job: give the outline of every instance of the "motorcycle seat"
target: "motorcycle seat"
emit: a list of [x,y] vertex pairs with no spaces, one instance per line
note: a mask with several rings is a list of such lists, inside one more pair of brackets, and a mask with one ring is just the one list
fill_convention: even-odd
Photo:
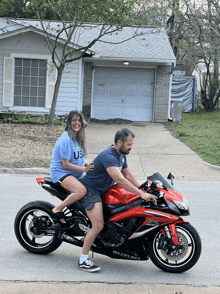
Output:
[[45,183],[50,184],[48,185],[60,187],[60,185],[61,184],[52,182],[51,178],[49,177],[45,177],[44,179]]

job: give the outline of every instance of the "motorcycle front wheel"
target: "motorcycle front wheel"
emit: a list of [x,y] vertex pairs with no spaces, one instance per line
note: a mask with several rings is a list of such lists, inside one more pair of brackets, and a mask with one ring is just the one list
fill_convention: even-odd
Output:
[[15,234],[18,240],[22,247],[31,252],[37,254],[47,254],[52,252],[56,250],[63,242],[54,235],[50,236],[46,234],[48,227],[53,226],[54,222],[52,218],[52,210],[54,207],[53,205],[47,202],[41,201],[35,201],[27,204],[20,209],[16,216],[14,224],[14,228]]
[[172,250],[168,249],[164,245],[164,249],[161,249],[161,242],[165,242],[162,239],[164,234],[160,231],[152,238],[148,244],[148,251],[151,261],[159,268],[164,271],[172,273],[181,273],[186,271],[193,267],[197,262],[200,256],[202,248],[201,241],[198,233],[194,227],[188,223],[177,223],[176,226],[177,233],[179,241],[181,247],[173,248]]

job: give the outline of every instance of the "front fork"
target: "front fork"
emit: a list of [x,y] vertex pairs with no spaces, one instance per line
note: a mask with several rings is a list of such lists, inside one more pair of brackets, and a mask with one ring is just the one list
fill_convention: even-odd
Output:
[[171,241],[172,240],[171,244],[172,242],[173,244],[179,246],[177,245],[181,245],[179,244],[179,240],[178,238],[176,229],[175,224],[172,224],[168,225],[161,229],[162,233]]

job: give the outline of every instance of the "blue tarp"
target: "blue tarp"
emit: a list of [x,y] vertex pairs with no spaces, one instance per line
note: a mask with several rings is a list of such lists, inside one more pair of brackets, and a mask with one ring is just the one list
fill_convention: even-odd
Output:
[[171,98],[171,102],[183,102],[183,112],[190,112],[194,111],[195,103],[194,99],[195,85],[195,77],[173,76],[172,79]]

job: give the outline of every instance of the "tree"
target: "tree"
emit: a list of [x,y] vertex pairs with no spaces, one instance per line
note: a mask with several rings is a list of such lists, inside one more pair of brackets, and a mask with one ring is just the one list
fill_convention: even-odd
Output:
[[[0,3],[0,17],[20,18],[24,18],[35,19],[37,18],[35,11],[31,5],[29,0],[1,0]],[[38,5],[42,7],[41,10],[45,12],[44,13],[43,15],[44,19],[56,19],[56,15],[53,11],[51,7],[47,2],[48,1],[39,1]]]
[[144,8],[145,10],[145,14],[149,15],[148,24],[163,26],[166,30],[178,64],[183,66],[186,71],[186,75],[190,75],[198,60],[197,61],[195,50],[196,52],[196,48],[192,42],[191,37],[192,29],[191,24],[188,20],[188,9],[184,2],[185,0],[182,1],[178,0],[168,0],[166,1],[160,0],[158,1],[152,0],[146,4]]
[[[114,43],[114,34],[116,34],[126,26],[131,26],[136,23],[137,19],[134,15],[134,9],[136,12],[140,1],[134,0],[126,1],[122,0],[51,0],[45,1],[33,0],[29,2],[28,1],[26,9],[30,11],[34,11],[41,25],[49,50],[50,50],[53,64],[57,71],[57,76],[49,118],[49,125],[53,127],[56,106],[62,75],[66,64],[82,58],[94,45],[97,42],[104,42],[103,37],[112,35],[112,43]],[[87,44],[79,45],[78,42],[81,34],[87,29],[91,29],[91,26],[86,25],[86,21],[94,21],[93,29],[96,29],[97,33],[95,39],[89,40]],[[54,26],[52,21],[45,21],[45,11],[48,12],[48,5],[49,5],[53,15],[60,21]],[[136,37],[138,33],[134,33],[134,35],[129,37],[130,38]],[[58,49],[62,45],[62,50]],[[44,10],[44,3],[46,7]]]
[[[219,99],[219,56],[220,16],[220,10],[219,1],[215,0],[202,0],[198,1],[186,0],[179,0],[157,1],[151,0],[145,9],[148,13],[150,12],[149,22],[167,26],[167,30],[174,53],[177,59],[177,64],[183,66],[186,72],[186,75],[191,75],[194,69],[202,64],[205,66],[206,73],[203,77],[201,96],[203,105],[206,110],[213,110],[217,104]],[[170,17],[174,18],[173,22],[167,23],[167,21]]]
[[186,3],[190,13],[190,17],[191,27],[193,27],[193,33],[194,45],[197,50],[197,57],[199,57],[199,62],[204,64],[206,69],[206,73],[203,77],[203,81],[201,89],[201,101],[206,111],[213,111],[218,103],[220,93],[219,92],[219,43],[217,34],[219,30],[219,14],[217,10],[219,6],[217,2],[212,0],[204,0],[201,6],[190,6],[186,0]]

